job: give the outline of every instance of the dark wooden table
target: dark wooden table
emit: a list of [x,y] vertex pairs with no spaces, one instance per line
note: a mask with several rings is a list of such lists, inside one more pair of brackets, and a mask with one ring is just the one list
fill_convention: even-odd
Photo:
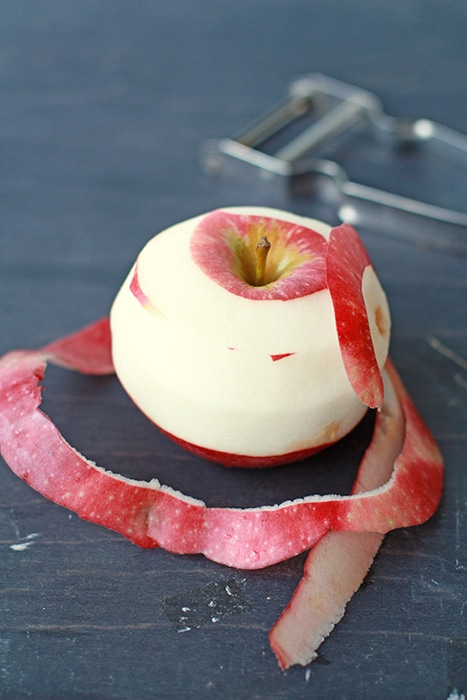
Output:
[[[462,0],[377,1],[301,0],[132,2],[128,0],[47,0],[36,2],[0,0],[0,180],[0,351],[40,345],[107,314],[114,295],[143,243],[155,232],[176,221],[227,204],[264,203],[252,190],[219,185],[202,174],[198,162],[199,145],[207,138],[230,136],[284,95],[288,82],[298,74],[318,71],[379,93],[389,113],[410,118],[424,115],[467,133],[467,17]],[[269,648],[266,633],[291,596],[302,572],[304,556],[257,572],[229,570],[197,556],[178,557],[160,550],[141,550],[115,534],[85,521],[40,497],[0,463],[0,698],[6,699],[277,698],[443,700],[455,690],[467,694],[467,539],[466,535],[467,259],[418,248],[397,237],[381,235],[376,225],[361,230],[390,299],[393,318],[392,356],[416,403],[439,442],[446,461],[446,487],[439,512],[425,525],[388,534],[365,586],[349,604],[346,617],[322,647],[314,665],[281,672]],[[370,426],[365,423],[342,444],[304,464],[266,474],[223,469],[182,453],[139,416],[114,379],[91,379],[53,368],[47,373],[45,408],[75,447],[101,465],[136,478],[156,477],[211,504],[257,505],[315,492],[348,488]],[[389,183],[464,210],[467,179],[459,186],[465,163],[442,179],[426,173],[417,153],[408,154],[401,171],[396,169],[394,154],[380,150],[369,164],[354,171],[370,184]],[[238,607],[215,623],[202,619],[197,628],[183,634],[169,613],[180,595],[201,600],[204,588],[220,586],[227,580],[238,590]],[[286,206],[314,214],[314,203],[290,201]]]

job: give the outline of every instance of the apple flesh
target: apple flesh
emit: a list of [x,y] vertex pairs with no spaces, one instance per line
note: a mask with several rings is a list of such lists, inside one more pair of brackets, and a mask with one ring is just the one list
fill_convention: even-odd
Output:
[[[360,421],[368,406],[380,407],[383,399],[381,373],[388,354],[390,319],[386,298],[368,257],[355,231],[347,225],[333,229],[326,224],[277,210],[261,208],[240,208],[216,211],[178,224],[155,236],[144,248],[111,307],[112,358],[120,381],[139,408],[168,435],[201,456],[229,466],[269,466],[298,460],[340,439]],[[265,236],[271,245],[263,280],[259,284],[255,274],[257,242]]]

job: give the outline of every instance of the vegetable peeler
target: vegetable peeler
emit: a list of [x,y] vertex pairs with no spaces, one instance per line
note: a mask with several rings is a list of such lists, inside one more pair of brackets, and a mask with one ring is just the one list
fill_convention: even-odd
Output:
[[[356,226],[371,227],[422,247],[454,254],[467,254],[467,213],[457,210],[457,201],[464,201],[467,191],[467,136],[448,127],[428,119],[407,120],[386,115],[376,94],[320,74],[314,73],[296,79],[290,84],[287,97],[235,137],[207,141],[201,147],[201,163],[206,173],[240,183],[256,193],[260,190],[267,202],[282,203],[297,197],[322,212],[323,208],[331,210],[333,218]],[[380,178],[384,170],[393,182],[380,188],[357,180]],[[404,181],[409,187],[427,196],[427,201],[395,191]],[[441,192],[448,203],[434,203],[428,198]]]

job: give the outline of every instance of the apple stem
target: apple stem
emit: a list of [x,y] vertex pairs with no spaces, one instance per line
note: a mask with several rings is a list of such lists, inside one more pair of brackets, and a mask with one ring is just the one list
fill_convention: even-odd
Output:
[[257,244],[256,249],[256,266],[255,285],[260,286],[264,285],[265,273],[268,254],[271,247],[271,242],[265,237],[267,236],[262,236]]

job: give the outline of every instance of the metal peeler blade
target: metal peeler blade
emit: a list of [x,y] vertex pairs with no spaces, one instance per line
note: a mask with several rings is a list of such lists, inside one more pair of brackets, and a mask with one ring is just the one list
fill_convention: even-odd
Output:
[[260,189],[267,199],[279,203],[299,196],[304,202],[319,201],[334,212],[337,220],[378,230],[411,242],[418,246],[456,254],[467,254],[467,213],[368,185],[352,181],[344,168],[333,157],[340,145],[350,142],[355,150],[367,136],[380,155],[372,170],[383,167],[385,161],[380,149],[424,153],[428,150],[454,166],[450,179],[464,178],[467,192],[467,136],[429,119],[404,120],[384,114],[380,101],[373,93],[319,74],[311,74],[292,81],[286,99],[234,138],[225,138],[204,142],[201,151],[201,163],[205,171],[255,190]]

